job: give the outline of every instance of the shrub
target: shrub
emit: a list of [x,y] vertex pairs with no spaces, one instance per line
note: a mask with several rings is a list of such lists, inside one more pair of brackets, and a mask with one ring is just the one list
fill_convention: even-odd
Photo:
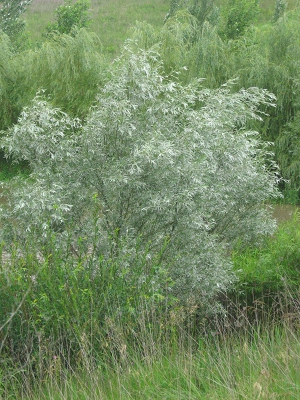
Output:
[[47,30],[48,33],[52,31],[57,31],[61,34],[70,34],[73,30],[73,34],[75,26],[78,29],[87,27],[89,22],[89,17],[88,12],[90,5],[89,0],[78,0],[72,5],[72,0],[68,0],[64,5],[59,6],[55,12],[56,14],[56,22],[52,25],[48,25]]
[[48,37],[39,49],[31,50],[23,53],[19,55],[17,61],[19,76],[17,81],[19,90],[22,89],[22,95],[19,94],[23,102],[23,106],[28,105],[38,90],[43,89],[50,98],[53,105],[61,108],[66,112],[73,116],[83,118],[86,116],[90,107],[94,101],[99,86],[103,85],[107,69],[105,60],[101,52],[100,42],[95,35],[89,33],[84,29],[80,29],[75,36],[54,33]]
[[21,240],[31,233],[40,244],[48,242],[47,233],[49,227],[58,233],[61,245],[79,236],[85,238],[86,246],[105,258],[118,258],[120,251],[119,245],[126,239],[126,245],[135,247],[137,239],[142,247],[151,242],[147,257],[153,258],[166,240],[168,244],[163,255],[164,262],[171,264],[171,276],[175,283],[173,290],[180,298],[208,299],[231,282],[230,265],[224,251],[239,238],[247,242],[258,240],[261,235],[272,230],[273,225],[266,209],[260,205],[265,200],[277,196],[275,166],[268,170],[265,165],[265,158],[269,156],[257,133],[245,131],[246,120],[259,117],[258,104],[271,104],[274,97],[265,91],[253,88],[232,94],[230,83],[217,90],[202,89],[199,80],[183,87],[176,81],[176,77],[160,75],[161,65],[158,54],[152,51],[136,53],[127,50],[115,66],[111,79],[101,91],[93,108],[82,128],[73,120],[51,107],[37,96],[32,106],[24,110],[18,122],[1,142],[9,156],[28,161],[33,171],[27,185],[11,189],[11,207],[7,211],[6,227],[12,218],[19,223],[11,225],[13,235]]

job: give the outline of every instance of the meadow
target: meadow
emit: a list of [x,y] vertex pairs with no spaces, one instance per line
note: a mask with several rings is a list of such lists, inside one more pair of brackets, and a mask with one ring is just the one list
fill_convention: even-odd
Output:
[[[198,8],[185,8],[186,2],[130,0],[91,0],[90,25],[66,33],[47,31],[47,25],[56,22],[55,10],[64,2],[34,0],[22,16],[27,25],[20,40],[1,34],[0,82],[2,107],[0,111],[2,160],[0,173],[1,185],[0,312],[0,398],[29,400],[88,399],[179,399],[299,399],[300,321],[299,271],[300,267],[299,162],[299,6],[293,1],[278,16],[274,11],[279,2],[266,0],[259,3],[243,0],[243,7],[233,8],[234,0],[221,3],[202,20]],[[275,226],[270,205],[285,202],[293,206],[288,218]],[[174,3],[181,4],[178,13],[171,14]]]
[[[169,9],[169,0],[156,0],[152,1],[150,0],[144,1],[134,0],[123,2],[116,0],[109,1],[101,0],[92,0],[90,11],[91,20],[90,29],[98,35],[105,50],[115,56],[120,50],[123,43],[128,36],[130,30],[136,21],[146,21],[155,27],[161,27],[165,17]],[[41,34],[49,23],[54,21],[55,15],[55,9],[65,2],[62,0],[46,1],[40,0],[34,0],[31,4],[24,18],[27,24],[29,34],[33,41],[38,41],[42,39]]]

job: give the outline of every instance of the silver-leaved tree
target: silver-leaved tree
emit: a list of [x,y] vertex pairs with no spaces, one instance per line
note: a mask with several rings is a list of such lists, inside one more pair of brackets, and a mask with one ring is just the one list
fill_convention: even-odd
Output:
[[29,162],[32,172],[26,184],[17,183],[10,191],[10,207],[6,210],[7,224],[16,238],[33,237],[36,243],[47,243],[49,233],[56,231],[57,246],[78,249],[78,237],[95,259],[99,257],[120,259],[119,268],[130,268],[130,255],[137,251],[146,252],[145,263],[160,254],[160,262],[168,266],[172,279],[172,288],[178,297],[187,298],[192,295],[202,299],[208,298],[227,286],[232,278],[231,265],[226,256],[230,247],[238,240],[250,242],[273,230],[274,225],[264,202],[277,196],[277,169],[259,135],[246,129],[248,119],[260,118],[259,105],[273,105],[274,97],[266,91],[255,88],[234,92],[234,81],[216,90],[202,89],[200,79],[187,86],[178,83],[176,75],[162,76],[159,55],[153,51],[133,53],[129,45],[115,65],[110,78],[100,93],[86,121],[82,123],[51,107],[40,95],[35,98],[31,107],[25,109],[16,124],[1,141],[8,156]]

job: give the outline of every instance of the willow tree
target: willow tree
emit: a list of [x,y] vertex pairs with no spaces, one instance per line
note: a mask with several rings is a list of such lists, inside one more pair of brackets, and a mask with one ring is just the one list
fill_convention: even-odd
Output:
[[76,236],[95,255],[95,267],[99,256],[119,260],[119,272],[130,269],[131,254],[138,250],[147,253],[145,263],[160,254],[160,260],[169,268],[174,284],[172,288],[176,295],[185,299],[194,295],[198,302],[207,299],[228,286],[232,277],[230,263],[226,255],[229,249],[237,240],[256,241],[264,234],[272,231],[274,225],[263,202],[279,195],[276,188],[277,177],[275,165],[269,170],[265,165],[265,159],[269,156],[257,133],[245,130],[247,119],[260,118],[259,109],[260,104],[273,104],[274,97],[266,91],[253,88],[231,94],[231,82],[215,90],[203,89],[199,79],[186,86],[181,85],[175,75],[165,76],[161,74],[162,66],[159,55],[152,51],[134,53],[127,50],[115,64],[111,78],[98,95],[96,103],[84,124],[51,107],[41,97],[36,97],[31,107],[24,109],[19,121],[2,141],[2,146],[14,160],[27,160],[33,170],[29,181],[11,191],[11,205],[6,211],[6,226],[13,220],[11,227],[14,237],[25,238],[33,235],[35,243],[47,244],[49,232],[56,231],[57,246],[71,245],[76,248]]
[[300,112],[298,111],[294,117],[283,127],[277,138],[275,143],[277,156],[279,165],[284,177],[288,180],[285,184],[286,194],[288,198],[289,202],[299,203],[300,191]]
[[101,46],[98,38],[93,34],[88,32],[83,28],[78,30],[76,35],[59,34],[54,32],[48,36],[41,46],[37,49],[25,51],[17,57],[19,72],[17,86],[20,90],[20,96],[23,100],[25,105],[34,97],[37,91],[41,88],[51,97],[51,101],[54,106],[58,106],[71,115],[84,118],[95,98],[99,85],[102,85],[105,78],[106,64],[104,57],[101,52]]
[[200,31],[205,21],[209,21],[213,23],[217,23],[219,11],[218,7],[215,6],[215,0],[170,0],[170,7],[169,11],[166,16],[165,23],[169,18],[174,16],[178,11],[186,9],[192,15],[196,18],[198,27]]

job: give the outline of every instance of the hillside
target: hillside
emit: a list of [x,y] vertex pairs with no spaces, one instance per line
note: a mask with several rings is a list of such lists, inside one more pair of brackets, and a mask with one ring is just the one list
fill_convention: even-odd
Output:
[[[115,53],[128,35],[128,31],[135,21],[146,21],[153,25],[158,27],[162,25],[169,8],[170,0],[129,0],[125,1],[113,0],[108,1],[102,0],[91,0],[91,20],[92,18],[91,30],[98,34],[105,49],[111,53]],[[43,34],[48,23],[54,21],[54,12],[57,7],[65,2],[62,0],[53,0],[49,1],[41,0],[33,0],[24,17],[27,23],[27,30],[32,40],[37,41],[41,40]]]

